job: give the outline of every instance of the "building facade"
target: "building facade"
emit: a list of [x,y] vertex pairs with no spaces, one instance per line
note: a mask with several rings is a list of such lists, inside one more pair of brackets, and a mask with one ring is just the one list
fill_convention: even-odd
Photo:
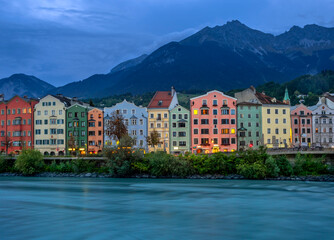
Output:
[[104,138],[103,133],[104,130],[103,111],[97,108],[91,108],[88,112],[88,141],[88,150],[87,150],[89,154],[97,154],[102,153],[103,147],[103,142]]
[[291,146],[291,140],[292,136],[290,134],[291,127],[290,122],[290,107],[288,104],[278,100],[275,98],[268,96],[264,93],[257,92],[255,88],[253,86],[243,91],[236,93],[235,96],[238,100],[238,103],[243,103],[243,102],[259,104],[261,105],[261,116],[262,138],[261,143],[265,146],[269,148],[285,148]]
[[66,134],[66,107],[69,106],[69,101],[59,96],[47,95],[41,99],[39,103],[35,105],[34,114],[35,143],[35,149],[39,150],[42,154],[47,155],[64,155],[66,152],[65,138]]
[[87,154],[87,144],[88,138],[87,140],[88,123],[87,125],[89,107],[76,103],[68,108],[67,107],[66,114],[66,149],[68,154],[78,155],[79,154]]
[[184,107],[178,105],[171,109],[169,115],[170,119],[170,134],[169,132],[170,140],[170,153],[173,154],[178,154],[182,153],[183,154],[191,151],[190,146],[190,111]]
[[151,100],[149,104],[147,109],[148,113],[148,137],[153,131],[157,131],[159,135],[160,141],[157,147],[155,146],[147,146],[150,152],[157,150],[168,152],[169,154],[170,146],[169,139],[170,141],[169,134],[170,130],[169,119],[170,110],[179,104],[178,103],[177,94],[174,88],[172,87],[171,91],[157,91]]
[[5,101],[2,94],[0,101],[0,117],[1,125],[0,132],[1,152],[7,154],[12,153],[17,154],[21,152],[23,148],[34,148],[34,127],[33,123],[34,119],[34,115],[33,111],[34,107],[38,102],[37,100],[31,99],[24,97],[22,98],[18,96],[13,97],[9,101]]
[[261,104],[257,103],[246,102],[242,102],[237,104],[237,112],[238,146],[238,150],[245,150],[251,148],[257,149],[263,145],[262,132],[262,108]]
[[[334,147],[333,139],[334,139],[333,123],[334,111],[334,105],[332,99],[325,95],[319,98],[319,102],[314,106],[308,108],[312,110],[313,136],[313,145],[319,147],[330,148]],[[333,105],[333,108],[329,107]]]
[[111,114],[115,112],[122,115],[129,134],[134,140],[134,146],[135,148],[147,150],[147,140],[146,142],[147,134],[147,118],[148,114],[147,112],[147,108],[141,106],[137,106],[133,103],[127,102],[125,99],[123,102],[119,103],[112,107],[108,107],[104,108],[105,124],[105,130],[104,139],[106,146],[116,146],[117,144],[116,139],[110,138],[107,134],[107,127]]
[[226,95],[223,93],[215,90],[207,93],[207,94],[190,99],[191,123],[191,145],[193,153],[204,153],[227,152],[234,152],[237,148],[236,131],[237,127],[236,120],[236,107],[237,99]]
[[304,147],[308,146],[309,147],[312,145],[313,141],[312,142],[313,137],[312,124],[312,111],[309,109],[303,104],[300,104],[295,106],[291,107],[291,121],[292,139],[292,143],[294,147],[298,147],[302,146]]

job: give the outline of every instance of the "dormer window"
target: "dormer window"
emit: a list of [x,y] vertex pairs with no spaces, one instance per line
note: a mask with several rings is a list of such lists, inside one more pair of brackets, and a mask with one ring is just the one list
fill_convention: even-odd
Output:
[[207,100],[205,99],[202,100],[202,105],[207,105]]
[[274,103],[278,102],[277,101],[276,98],[273,98],[271,101]]
[[158,106],[161,106],[163,102],[161,99],[158,103]]

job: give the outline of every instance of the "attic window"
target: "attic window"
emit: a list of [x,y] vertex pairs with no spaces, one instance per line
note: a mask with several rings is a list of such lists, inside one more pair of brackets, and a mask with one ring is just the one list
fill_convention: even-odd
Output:
[[158,103],[158,106],[161,106],[162,105],[162,101],[161,99]]
[[273,98],[271,101],[275,103],[276,103],[276,98]]

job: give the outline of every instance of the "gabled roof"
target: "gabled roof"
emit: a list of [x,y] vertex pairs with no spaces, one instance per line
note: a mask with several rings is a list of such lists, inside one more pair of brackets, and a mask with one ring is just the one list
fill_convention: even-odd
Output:
[[151,100],[147,108],[164,108],[168,109],[172,101],[173,97],[171,91],[157,91]]
[[255,95],[259,101],[263,104],[270,104],[283,105],[287,105],[289,104],[285,104],[285,103],[274,98],[266,95],[262,93],[258,92],[256,92]]
[[195,97],[190,99],[191,100],[192,100],[206,96],[210,94],[211,93],[215,92],[227,97],[232,99],[237,100],[236,98],[229,96],[220,91],[216,90],[213,90],[206,93],[206,94]]

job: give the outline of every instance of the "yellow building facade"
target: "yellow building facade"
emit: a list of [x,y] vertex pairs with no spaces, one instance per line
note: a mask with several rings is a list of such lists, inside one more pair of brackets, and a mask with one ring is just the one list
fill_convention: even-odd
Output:
[[262,104],[262,127],[263,141],[264,145],[268,148],[274,148],[272,147],[279,148],[290,147],[291,143],[290,128],[291,128],[290,115],[290,106],[288,105],[272,104],[274,105],[268,104]]
[[172,87],[171,91],[157,91],[151,100],[147,108],[148,114],[148,138],[154,130],[158,132],[160,141],[157,146],[153,146],[148,144],[148,148],[149,152],[158,151],[156,150],[164,151],[169,153],[170,145],[169,130],[170,126],[169,119],[170,110],[179,104],[178,103],[177,94],[174,88]]

